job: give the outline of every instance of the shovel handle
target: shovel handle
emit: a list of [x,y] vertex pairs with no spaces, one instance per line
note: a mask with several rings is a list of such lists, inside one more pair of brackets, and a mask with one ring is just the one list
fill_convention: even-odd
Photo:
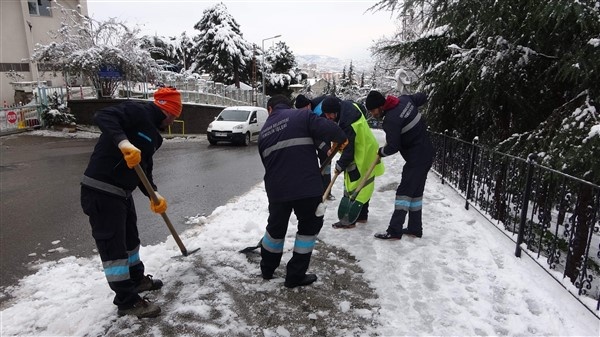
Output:
[[331,148],[331,153],[321,165],[320,169],[321,173],[323,173],[328,164],[332,161],[333,157],[335,156],[340,145],[339,144],[335,144],[337,145],[332,149]]
[[378,154],[376,158],[369,168],[352,195],[350,199],[354,201],[358,194],[366,184],[370,177],[373,171],[376,166],[380,161],[381,158]]
[[341,173],[336,171],[329,184],[322,198],[322,201],[325,202],[330,193],[334,183],[338,176]]
[[[151,199],[154,204],[158,204],[159,200],[145,173],[138,163],[134,168],[138,176],[142,182]],[[188,254],[187,250],[176,231],[170,220],[165,212],[160,214],[165,222],[170,232],[175,240],[181,251],[183,256],[187,256]]]

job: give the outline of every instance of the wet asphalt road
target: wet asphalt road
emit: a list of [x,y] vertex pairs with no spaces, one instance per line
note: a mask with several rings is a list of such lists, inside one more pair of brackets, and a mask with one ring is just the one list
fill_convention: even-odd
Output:
[[[55,260],[68,256],[92,256],[95,248],[88,220],[81,210],[79,198],[80,190],[79,182],[95,143],[96,139],[59,138],[34,136],[25,134],[0,137],[0,287],[14,285],[20,278],[33,272],[31,265],[42,260]],[[154,158],[154,179],[160,193],[168,202],[168,216],[179,234],[189,227],[185,222],[185,217],[210,214],[214,209],[236,196],[243,194],[262,180],[264,171],[254,142],[249,147],[226,145],[210,146],[202,136],[201,141],[165,142]],[[143,245],[154,244],[165,240],[169,232],[162,218],[149,210],[149,200],[137,190],[134,194],[138,216],[138,227]]]

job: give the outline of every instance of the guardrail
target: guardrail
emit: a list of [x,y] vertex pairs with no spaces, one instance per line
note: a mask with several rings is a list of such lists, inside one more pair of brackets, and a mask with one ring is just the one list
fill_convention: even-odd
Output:
[[518,258],[524,251],[561,283],[567,279],[575,288],[581,302],[589,308],[595,306],[596,311],[600,310],[600,186],[537,164],[535,155],[530,155],[528,160],[501,153],[477,144],[477,139],[470,143],[440,133],[430,132],[436,151],[433,168],[441,177],[443,183],[449,183],[465,197],[465,208],[473,207],[491,218],[496,227],[515,242],[515,254]]

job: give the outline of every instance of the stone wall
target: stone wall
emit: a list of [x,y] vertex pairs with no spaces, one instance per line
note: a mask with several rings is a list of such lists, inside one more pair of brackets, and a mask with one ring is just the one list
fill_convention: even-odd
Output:
[[[213,121],[216,116],[221,112],[224,106],[207,105],[197,104],[188,104],[184,103],[182,112],[178,120],[182,121],[185,128],[185,134],[205,134],[209,123]],[[75,115],[78,124],[87,125],[94,125],[92,118],[95,111],[104,107],[115,105],[124,101],[124,99],[88,99],[84,100],[69,100],[68,105],[71,113]],[[172,127],[172,133],[181,133],[182,127],[182,123],[174,123]],[[150,102],[147,100],[139,100],[141,101]]]

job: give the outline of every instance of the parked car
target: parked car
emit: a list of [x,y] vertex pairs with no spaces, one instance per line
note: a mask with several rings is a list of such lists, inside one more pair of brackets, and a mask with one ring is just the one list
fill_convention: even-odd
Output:
[[207,137],[210,144],[214,145],[221,141],[233,142],[238,144],[249,145],[251,141],[258,140],[259,133],[268,116],[266,108],[251,106],[235,106],[228,107],[221,111],[214,121],[209,124],[207,130]]

